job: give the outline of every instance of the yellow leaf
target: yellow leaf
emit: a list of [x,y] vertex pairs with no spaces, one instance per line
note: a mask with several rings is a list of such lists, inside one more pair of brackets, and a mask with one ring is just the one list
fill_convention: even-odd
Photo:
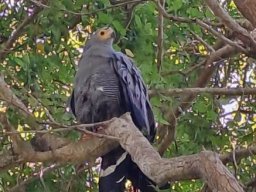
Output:
[[36,45],[36,49],[38,53],[44,53],[44,44],[42,42],[38,42]]
[[34,112],[34,115],[37,119],[39,116],[39,112],[35,111],[37,112]]
[[127,49],[125,49],[125,51],[126,55],[130,57],[134,57],[134,55],[131,50]]

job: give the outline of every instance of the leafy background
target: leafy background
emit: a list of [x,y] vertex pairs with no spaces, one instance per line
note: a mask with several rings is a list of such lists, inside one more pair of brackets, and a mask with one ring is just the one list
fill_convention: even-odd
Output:
[[[207,44],[213,45],[217,38],[194,23],[188,23],[173,21],[165,19],[163,27],[164,53],[161,69],[158,71],[156,64],[158,46],[158,17],[159,13],[156,4],[152,1],[128,1],[122,4],[113,5],[113,1],[104,0],[94,1],[87,0],[37,1],[17,1],[5,0],[0,3],[0,49],[17,28],[34,9],[41,9],[33,21],[25,28],[25,32],[19,37],[10,53],[1,61],[0,70],[6,81],[19,98],[23,101],[32,112],[39,122],[52,118],[57,122],[69,125],[76,122],[67,109],[67,104],[71,91],[74,76],[82,48],[88,37],[89,33],[102,26],[109,25],[115,29],[118,35],[115,46],[116,50],[126,53],[135,60],[150,90],[159,89],[193,87],[201,71],[200,63],[210,54],[209,50],[196,38],[194,34],[202,38]],[[249,96],[215,96],[208,94],[199,94],[188,109],[182,112],[181,117],[177,121],[176,139],[165,152],[164,157],[172,157],[200,152],[204,148],[222,153],[249,146],[255,142],[255,95]],[[98,164],[92,168],[85,161],[83,165],[63,165],[32,163],[19,164],[4,170],[0,171],[0,191],[31,191],[36,192],[47,191],[97,191],[98,173]],[[227,59],[220,60],[217,64],[218,66],[207,87],[255,87],[255,61],[241,53]],[[173,15],[188,18],[195,18],[209,21],[217,29],[228,35],[228,32],[218,21],[204,3],[200,0],[191,1],[187,0],[166,0],[165,9]],[[164,112],[177,106],[184,95],[172,96],[160,94],[151,97],[151,101],[159,127],[170,123]],[[249,182],[256,176],[256,158],[252,156],[227,165],[243,185]],[[0,101],[0,110],[7,112],[9,120],[18,131],[31,130],[31,128],[14,107],[7,107],[6,102]],[[203,185],[200,180],[173,182],[172,191],[200,191]],[[10,138],[0,128],[0,148],[2,152],[12,149]],[[232,1],[223,1],[223,5],[232,17],[239,19],[241,16]],[[65,132],[59,134],[76,140],[80,136],[75,132]],[[26,141],[30,139],[35,135],[32,133],[21,134]],[[136,2],[140,3],[132,8]]]

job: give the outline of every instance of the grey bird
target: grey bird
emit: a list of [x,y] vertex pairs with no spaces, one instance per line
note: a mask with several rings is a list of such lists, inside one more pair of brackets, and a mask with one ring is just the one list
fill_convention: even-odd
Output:
[[[104,27],[97,30],[86,43],[83,53],[78,65],[78,70],[75,76],[74,89],[70,101],[70,106],[73,113],[80,123],[93,123],[108,120],[114,117],[118,117],[127,112],[131,113],[132,119],[137,128],[141,131],[151,143],[154,139],[156,130],[154,117],[147,93],[147,90],[139,71],[132,60],[122,53],[114,50],[112,46],[115,37],[115,33],[113,29],[109,27]],[[134,189],[139,189],[143,192],[151,192],[155,191],[155,183],[145,176],[135,163],[131,159],[130,155],[123,149],[119,146],[102,157],[101,172],[99,182],[99,192],[120,192],[125,190],[125,183],[128,178],[131,181]]]

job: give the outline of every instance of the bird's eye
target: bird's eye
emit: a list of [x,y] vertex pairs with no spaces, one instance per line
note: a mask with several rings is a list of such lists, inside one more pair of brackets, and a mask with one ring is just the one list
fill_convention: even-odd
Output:
[[100,34],[102,36],[106,33],[103,31],[101,31]]

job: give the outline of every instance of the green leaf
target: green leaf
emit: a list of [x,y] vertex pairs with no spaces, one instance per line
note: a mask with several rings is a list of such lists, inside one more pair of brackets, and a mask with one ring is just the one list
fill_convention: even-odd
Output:
[[135,22],[138,28],[142,28],[142,23],[140,17],[137,15],[135,15]]

